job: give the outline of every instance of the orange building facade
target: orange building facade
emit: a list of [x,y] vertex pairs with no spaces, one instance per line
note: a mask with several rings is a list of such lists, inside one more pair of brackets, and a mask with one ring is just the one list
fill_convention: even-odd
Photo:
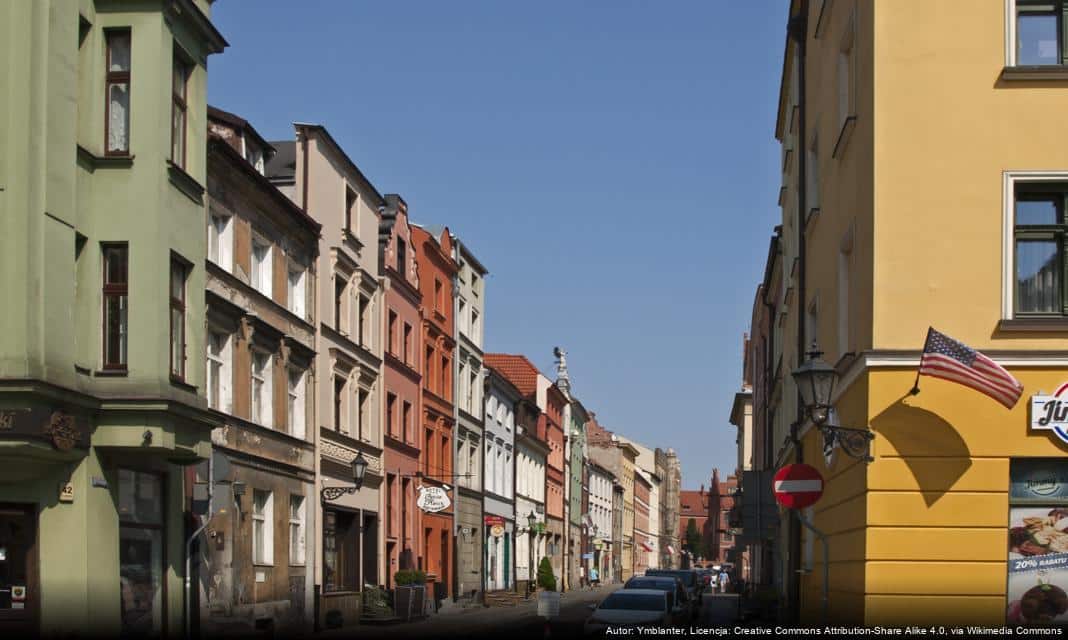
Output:
[[[420,471],[422,484],[429,487],[442,487],[453,484],[453,443],[452,436],[455,420],[452,365],[455,343],[452,281],[458,269],[453,256],[452,238],[447,228],[431,229],[412,225],[411,229],[419,278],[422,353],[418,356],[421,360],[422,392]],[[452,597],[454,577],[452,573],[454,551],[453,508],[452,504],[438,513],[421,513],[422,527],[423,568],[427,573],[428,582],[434,582],[435,595]]]

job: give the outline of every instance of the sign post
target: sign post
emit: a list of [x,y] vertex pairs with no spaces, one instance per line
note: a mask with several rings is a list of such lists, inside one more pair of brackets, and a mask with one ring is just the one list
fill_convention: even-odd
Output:
[[815,527],[813,523],[802,515],[801,510],[813,505],[819,500],[823,492],[823,478],[815,468],[805,464],[792,464],[782,467],[773,477],[773,490],[776,501],[785,508],[793,510],[799,522],[811,531],[821,540],[824,552],[823,564],[822,615],[824,624],[828,623],[829,581],[829,543],[825,534]]

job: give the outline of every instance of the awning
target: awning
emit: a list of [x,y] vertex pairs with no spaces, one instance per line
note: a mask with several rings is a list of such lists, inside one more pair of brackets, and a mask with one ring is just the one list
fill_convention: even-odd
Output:
[[642,541],[641,544],[642,549],[647,552],[651,552],[655,551],[655,548],[647,541]]

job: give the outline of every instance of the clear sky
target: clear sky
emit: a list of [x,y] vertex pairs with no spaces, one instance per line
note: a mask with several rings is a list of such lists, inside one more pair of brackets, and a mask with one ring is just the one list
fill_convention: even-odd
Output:
[[487,269],[486,351],[524,353],[553,379],[553,345],[566,348],[574,392],[606,427],[653,447],[673,447],[681,457],[685,489],[707,484],[714,466],[727,473],[736,466],[735,429],[727,422],[733,397],[740,386],[742,344],[773,227],[779,218],[780,155],[773,131],[785,36],[786,0],[606,1],[405,1],[225,0],[214,4],[213,20],[231,46],[209,61],[209,103],[247,118],[267,139],[293,139],[292,121],[323,123],[381,192],[403,194],[414,222],[446,225],[470,246]]

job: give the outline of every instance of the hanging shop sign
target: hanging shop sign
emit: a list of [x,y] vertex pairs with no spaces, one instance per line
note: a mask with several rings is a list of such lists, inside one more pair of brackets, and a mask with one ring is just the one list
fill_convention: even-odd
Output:
[[497,515],[484,515],[484,525],[489,526],[499,525],[503,527],[505,524],[505,520],[503,516]]
[[1063,442],[1068,443],[1068,392],[1068,382],[1060,386],[1053,395],[1036,395],[1031,397],[1030,418],[1030,428],[1035,431],[1044,430],[1052,431]]
[[447,494],[443,488],[439,487],[435,487],[419,486],[418,491],[417,506],[422,510],[429,513],[434,513],[442,511],[450,507],[451,502]]
[[491,527],[490,531],[491,537],[499,538],[503,536],[505,532],[505,528],[503,524],[496,524]]

